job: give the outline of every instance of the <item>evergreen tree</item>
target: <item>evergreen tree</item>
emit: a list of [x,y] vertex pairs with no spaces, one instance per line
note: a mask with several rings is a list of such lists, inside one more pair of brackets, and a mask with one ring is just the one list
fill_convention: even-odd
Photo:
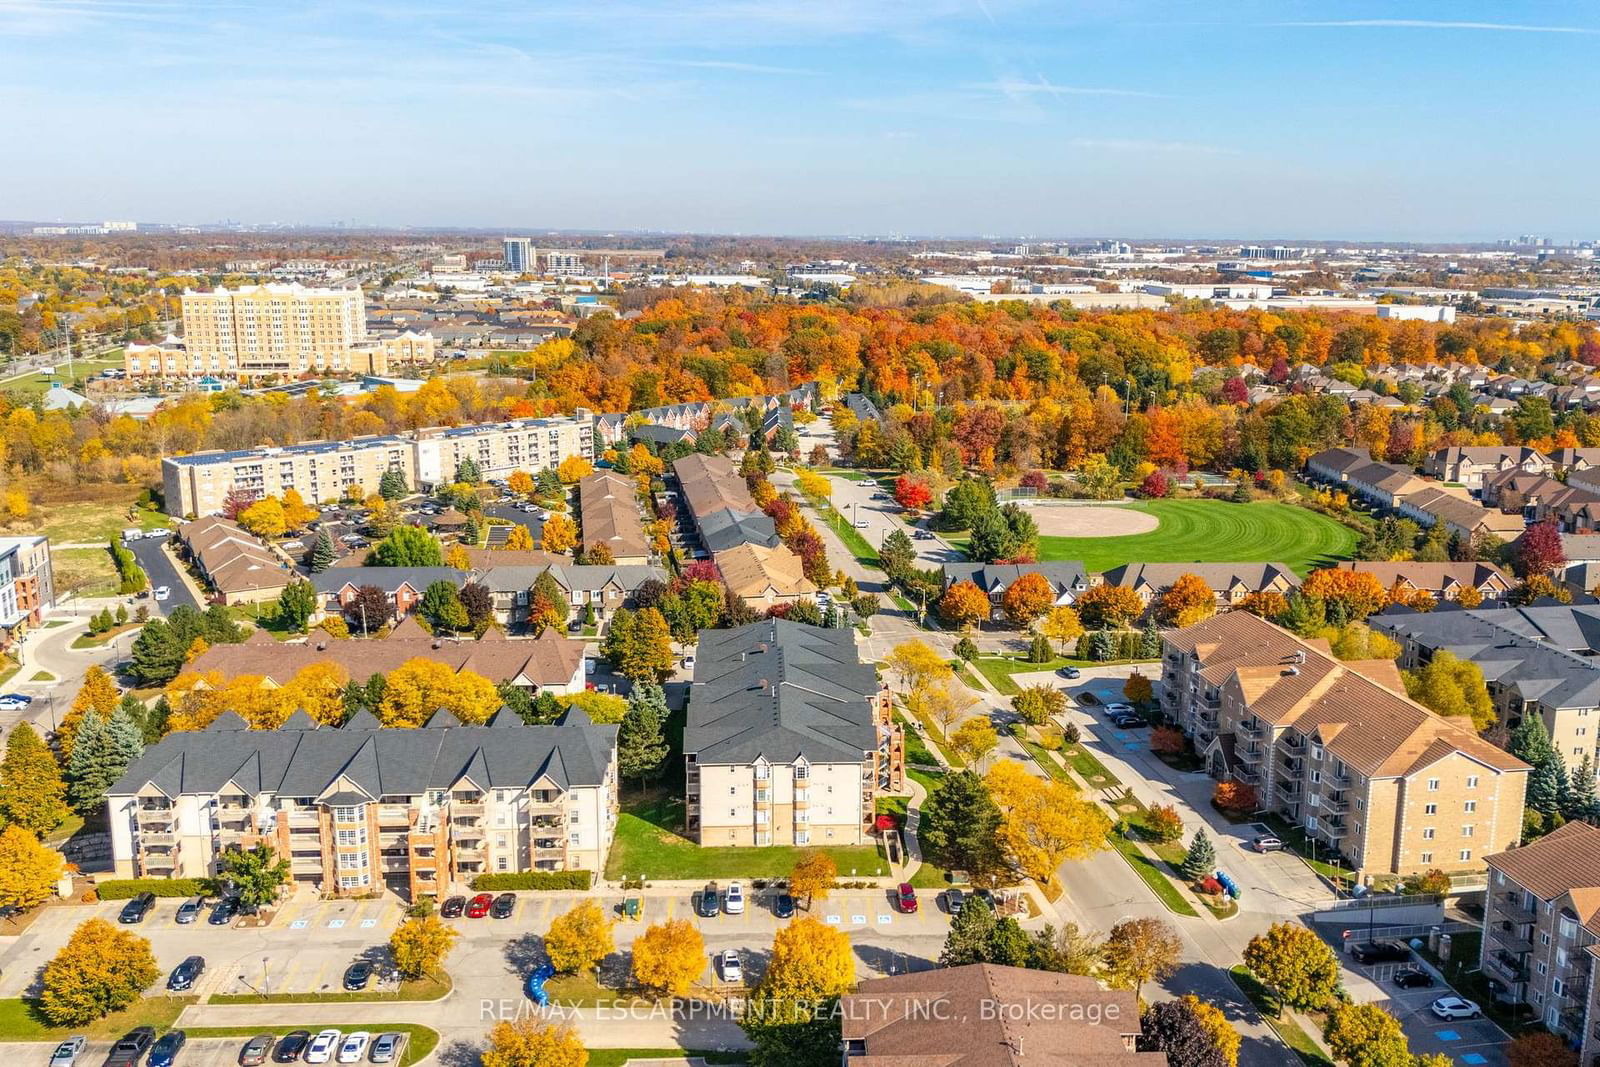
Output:
[[477,463],[470,457],[464,457],[458,462],[456,470],[456,481],[470,485],[478,485],[482,479],[481,471]]
[[628,698],[628,707],[619,728],[618,741],[618,767],[620,776],[637,778],[642,786],[664,763],[670,751],[665,738],[665,722],[668,714],[663,689],[659,684],[645,681],[635,684]]
[[1525,714],[1519,723],[1511,732],[1507,747],[1511,754],[1533,766],[1538,766],[1555,754],[1542,718],[1538,713]]
[[1181,865],[1182,875],[1191,882],[1197,882],[1215,872],[1217,859],[1215,849],[1204,829],[1199,829],[1196,833]]
[[953,918],[939,960],[940,967],[952,967],[984,962],[996,921],[995,913],[986,902],[977,896],[969,896],[965,901],[960,912]]
[[37,835],[45,834],[60,824],[68,813],[65,797],[65,787],[55,758],[30,724],[18,722],[7,739],[5,757],[0,763],[0,816]]
[[1146,626],[1141,635],[1139,649],[1139,659],[1155,659],[1161,657],[1162,647],[1162,640],[1160,630],[1153,621]]
[[336,561],[337,557],[331,537],[327,530],[320,531],[309,561],[310,570],[314,573],[320,573],[324,571]]
[[119,705],[106,724],[105,741],[108,768],[115,772],[111,774],[108,786],[120,778],[130,764],[142,755],[145,747],[141,728],[135,720]]
[[1559,754],[1554,754],[1549,758],[1535,764],[1527,779],[1526,802],[1528,807],[1539,812],[1547,818],[1561,811],[1561,766]]
[[384,471],[381,477],[378,491],[380,496],[387,500],[393,501],[401,499],[407,494],[408,489],[403,472],[395,470]]
[[1003,862],[998,843],[998,831],[1002,817],[981,777],[970,771],[958,771],[947,775],[934,787],[923,807],[919,831],[919,836],[926,854],[947,869],[965,870],[976,877],[997,870]]
[[461,544],[467,547],[477,547],[482,539],[482,531],[475,515],[468,515],[461,537]]
[[71,756],[67,764],[68,799],[74,809],[81,814],[88,812],[103,796],[105,788],[112,783],[102,778],[101,770],[105,748],[105,722],[95,710],[91,709],[84,714],[76,730]]
[[1589,755],[1585,754],[1573,774],[1567,798],[1568,802],[1564,812],[1568,820],[1600,817],[1600,808],[1597,808],[1595,767]]

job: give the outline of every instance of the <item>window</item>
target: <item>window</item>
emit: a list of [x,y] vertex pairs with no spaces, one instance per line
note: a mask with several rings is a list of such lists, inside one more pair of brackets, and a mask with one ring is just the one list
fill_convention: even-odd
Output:
[[335,806],[334,811],[334,820],[340,822],[353,822],[360,821],[363,817],[364,804],[353,806]]
[[1429,792],[1438,791],[1440,784],[1440,780],[1437,778],[1431,778],[1427,780],[1427,788]]
[[770,777],[770,767],[764,764],[760,764],[755,767],[755,772],[754,776],[757,781],[767,781]]
[[496,869],[503,872],[508,870],[508,861],[506,857],[501,856],[496,859]]
[[1466,837],[1473,837],[1474,829],[1473,825],[1467,824],[1469,825],[1463,825],[1461,829],[1461,836]]
[[1435,835],[1435,829],[1432,827],[1423,828],[1422,835],[1422,840],[1432,840]]
[[337,865],[340,869],[351,870],[363,869],[367,867],[367,857],[365,852],[339,852],[337,856]]
[[1424,814],[1429,816],[1437,814],[1437,805],[1433,803],[1425,804],[1424,810]]
[[365,826],[354,829],[341,829],[336,831],[336,840],[338,845],[345,846],[355,846],[367,844],[367,834]]
[[1466,788],[1471,789],[1477,788],[1479,780],[1479,776],[1473,775],[1466,778]]
[[1469,849],[1461,849],[1458,855],[1461,862],[1466,862],[1471,860],[1472,856],[1472,851]]
[[1430,852],[1422,852],[1419,856],[1419,862],[1424,864],[1431,863],[1434,855]]

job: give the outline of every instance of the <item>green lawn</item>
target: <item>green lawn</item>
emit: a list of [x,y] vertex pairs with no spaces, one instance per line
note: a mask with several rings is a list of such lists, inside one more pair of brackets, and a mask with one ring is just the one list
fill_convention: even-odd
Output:
[[366,1002],[380,1001],[411,1002],[440,1000],[450,992],[452,985],[448,975],[404,981],[398,990],[390,991],[367,990],[359,992],[289,992],[265,994],[216,994],[210,997],[209,1003],[218,1004],[319,1003]]
[[1306,1067],[1333,1067],[1332,1063],[1309,1034],[1292,1018],[1276,1019],[1277,1006],[1274,996],[1242,965],[1237,965],[1229,971],[1233,981]]
[[121,583],[109,551],[105,548],[84,549],[54,549],[51,555],[57,593],[73,592],[84,597],[105,597],[117,595]]
[[[134,501],[139,494],[134,487],[95,487],[99,496],[94,500],[53,502],[47,499],[37,504],[29,532],[46,534],[54,544],[103,544],[119,537],[121,530],[136,526],[144,530],[169,527],[171,521],[164,514],[135,506]],[[134,508],[133,518],[129,517],[129,508]]]
[[781,846],[757,847],[701,847],[675,830],[683,824],[682,800],[677,796],[665,795],[627,805],[619,816],[605,877],[612,879],[641,876],[648,879],[787,877],[797,860],[810,851],[824,851],[833,857],[843,879],[848,880],[853,869],[858,877],[871,877],[889,873],[873,845],[808,848]]
[[1150,500],[1124,506],[1156,515],[1160,523],[1156,530],[1147,533],[1115,537],[1039,537],[1039,553],[1042,560],[1081,560],[1089,572],[1096,573],[1130,562],[1283,562],[1302,575],[1335,560],[1351,557],[1357,536],[1352,529],[1308,509],[1274,501],[1261,501],[1249,504],[1203,499]]
[[[399,1032],[408,1035],[405,1047],[398,1067],[409,1067],[430,1055],[439,1043],[439,1033],[429,1027],[411,1023],[383,1022],[379,1023],[361,1023],[361,1027],[376,1035],[383,1032]],[[325,1024],[310,1024],[299,1026],[291,1024],[276,1024],[266,1027],[245,1028],[239,1027],[185,1027],[187,1038],[232,1038],[247,1039],[263,1032],[280,1036],[296,1029],[305,1029],[315,1033],[325,1028]]]
[[75,1034],[83,1034],[92,1039],[107,1040],[119,1037],[134,1027],[145,1025],[164,1030],[172,1026],[185,1006],[195,1002],[195,997],[152,996],[140,999],[128,1008],[83,1026],[53,1027],[37,1011],[36,1002],[30,999],[14,998],[0,999],[0,1041],[47,1041],[60,1039]]

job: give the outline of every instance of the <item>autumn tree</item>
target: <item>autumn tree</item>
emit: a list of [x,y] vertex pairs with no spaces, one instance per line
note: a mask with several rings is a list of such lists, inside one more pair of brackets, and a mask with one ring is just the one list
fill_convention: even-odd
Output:
[[1387,602],[1387,591],[1379,578],[1370,573],[1337,568],[1328,568],[1311,572],[1302,583],[1301,596],[1321,601],[1330,621],[1358,621],[1383,608]]
[[904,688],[902,692],[918,689],[951,678],[952,672],[949,661],[942,657],[928,644],[915,638],[898,643],[884,658],[884,667],[900,675]]
[[1247,814],[1259,810],[1259,798],[1255,789],[1247,783],[1230,780],[1226,780],[1217,783],[1213,793],[1212,803],[1221,811],[1232,814]]
[[674,660],[671,644],[671,632],[662,613],[657,608],[645,608],[634,611],[622,609],[615,614],[601,646],[602,653],[614,666],[618,672],[633,680],[663,681],[672,673]]
[[283,536],[288,528],[284,507],[277,498],[267,497],[254,503],[240,513],[237,520],[240,526],[259,537],[270,539]]
[[545,936],[545,947],[551,963],[558,973],[570,974],[590,971],[615,948],[612,933],[613,922],[604,915],[599,904],[592,900],[582,902],[556,918]]
[[1143,602],[1130,587],[1104,584],[1086,589],[1077,599],[1075,606],[1084,624],[1091,627],[1123,628],[1141,615],[1145,609]]
[[65,785],[55,758],[30,724],[22,722],[13,727],[7,739],[5,757],[0,763],[0,814],[8,823],[36,834],[48,833],[61,823],[70,812],[65,800]]
[[962,630],[976,623],[988,619],[991,613],[991,604],[988,596],[973,581],[962,579],[950,585],[938,602],[938,611],[942,619]]
[[1153,701],[1153,685],[1150,679],[1139,671],[1134,671],[1124,683],[1123,688],[1123,695],[1128,701],[1136,706],[1147,705]]
[[1512,557],[1517,574],[1525,579],[1537,575],[1550,576],[1565,565],[1566,561],[1560,531],[1554,522],[1546,521],[1529,526],[1516,541]]
[[1253,937],[1246,948],[1244,962],[1254,976],[1273,993],[1279,1002],[1301,1010],[1321,1009],[1335,998],[1341,988],[1341,969],[1337,957],[1321,938],[1300,923],[1273,923],[1267,932]]
[[579,1034],[570,1024],[545,1023],[536,1018],[523,1018],[512,1021],[499,1021],[490,1031],[487,1046],[480,1056],[483,1067],[587,1067],[589,1055]]
[[1002,609],[1010,622],[1019,628],[1026,628],[1048,611],[1054,599],[1054,593],[1048,580],[1041,574],[1035,571],[1021,576],[1007,588],[1002,597]]
[[1071,607],[1062,605],[1051,608],[1038,627],[1040,633],[1056,643],[1062,655],[1067,655],[1071,643],[1076,641],[1085,631],[1077,611]]
[[1470,718],[1475,729],[1481,733],[1494,726],[1498,719],[1497,711],[1488,693],[1481,668],[1475,662],[1460,659],[1447,649],[1440,649],[1417,671],[1403,671],[1402,676],[1408,696],[1441,716]]
[[459,934],[459,929],[445,924],[436,916],[432,914],[408,919],[397,926],[391,935],[389,943],[391,957],[403,978],[414,980],[438,972]]
[[[1222,1057],[1223,1067],[1237,1067],[1239,1053],[1242,1043],[1242,1037],[1220,1008],[1192,994],[1185,994],[1177,999],[1192,1011]],[[1169,1067],[1179,1067],[1173,1061],[1169,1058]]]
[[1180,575],[1157,599],[1155,614],[1158,622],[1167,626],[1185,627],[1210,617],[1216,612],[1216,596],[1204,579],[1191,573]]
[[71,706],[56,732],[55,741],[64,764],[70,759],[79,723],[88,711],[93,710],[102,721],[109,719],[118,706],[120,695],[118,688],[104,668],[96,664],[86,667],[83,680]]
[[554,513],[544,522],[541,534],[541,549],[552,554],[563,554],[572,550],[577,545],[577,528],[573,520],[564,514]]
[[420,727],[439,709],[447,710],[464,723],[483,723],[501,706],[498,693],[493,684],[481,675],[469,670],[455,671],[442,661],[416,656],[387,673],[383,697],[376,714],[384,726]]
[[1115,988],[1133,988],[1137,999],[1145,982],[1162,980],[1174,972],[1181,961],[1182,943],[1175,928],[1165,920],[1147,917],[1125,920],[1112,927],[1102,951],[1102,959],[1108,980]]
[[904,508],[910,511],[920,511],[928,506],[932,498],[931,488],[925,479],[917,478],[907,474],[898,477],[895,484],[894,495],[896,501]]
[[1194,1006],[1184,1000],[1176,999],[1150,1005],[1141,1016],[1137,1047],[1140,1052],[1162,1052],[1169,1067],[1226,1067],[1226,1060],[1211,1031],[1203,1021]]
[[805,898],[807,911],[815,899],[825,899],[836,883],[838,872],[836,863],[828,853],[816,850],[805,852],[795,864],[789,876],[790,893]]
[[288,531],[300,531],[318,518],[319,510],[307,504],[299,492],[291,487],[284,492],[281,498],[281,506],[285,525]]
[[528,472],[520,469],[512,472],[507,481],[507,487],[511,492],[525,497],[530,495],[534,492],[535,486],[534,480]]
[[849,993],[855,986],[855,963],[848,936],[812,917],[804,916],[779,929],[775,937],[769,963],[760,987],[760,995],[775,1000],[803,1000],[815,1002]]
[[1066,709],[1066,695],[1053,685],[1041,684],[1022,688],[1012,699],[1011,706],[1026,723],[1033,726],[1041,726],[1050,721],[1052,716],[1064,713]]
[[974,716],[961,724],[948,739],[948,746],[953,754],[965,764],[979,767],[998,744],[998,736],[992,724],[986,716]]
[[100,919],[90,919],[80,924],[66,943],[44,968],[38,1010],[55,1026],[82,1026],[129,1006],[161,976],[147,940]]
[[55,895],[58,882],[64,870],[64,860],[60,853],[40,843],[35,834],[19,825],[12,824],[0,832],[0,907],[25,911],[38,906]]
[[1283,594],[1270,590],[1264,590],[1248,594],[1235,605],[1236,610],[1245,611],[1267,620],[1275,620],[1287,610],[1288,602]]
[[1540,1030],[1523,1034],[1512,1040],[1504,1051],[1509,1067],[1578,1067],[1578,1055],[1563,1039],[1547,1031]]
[[855,986],[855,963],[847,935],[807,915],[778,930],[766,972],[740,1023],[753,1046],[748,1057],[752,1067],[825,1067],[838,1061],[839,1019],[832,1006]]
[[1323,1037],[1335,1061],[1353,1067],[1411,1067],[1413,1060],[1406,1036],[1398,1020],[1381,1006],[1375,1003],[1355,1004],[1334,1002],[1324,1027]]
[[688,919],[674,919],[648,927],[632,944],[632,973],[636,983],[660,996],[680,997],[687,994],[703,973],[706,957],[706,947],[700,931]]
[[290,865],[288,859],[279,855],[270,844],[261,843],[248,848],[231,848],[222,852],[217,861],[217,871],[212,887],[215,895],[231,894],[246,906],[261,908],[275,904],[290,880]]
[[986,774],[986,783],[1002,818],[998,836],[1002,847],[1016,866],[1042,885],[1050,885],[1060,864],[1070,859],[1078,859],[1105,848],[1110,821],[1098,804],[1064,783],[1034,777],[1020,763],[1009,760],[999,762]]
[[536,548],[533,535],[527,526],[520,524],[513,524],[509,529],[506,539],[500,546],[501,550],[523,552],[532,551]]

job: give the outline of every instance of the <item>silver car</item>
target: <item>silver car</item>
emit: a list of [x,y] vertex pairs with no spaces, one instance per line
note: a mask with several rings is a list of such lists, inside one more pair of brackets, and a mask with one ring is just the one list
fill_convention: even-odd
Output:
[[74,1067],[76,1060],[86,1047],[87,1043],[87,1037],[80,1035],[75,1035],[60,1043],[53,1052],[50,1061],[50,1067]]
[[394,1032],[386,1032],[378,1035],[372,1043],[369,1052],[369,1060],[373,1063],[388,1063],[395,1059],[399,1049],[402,1035]]

